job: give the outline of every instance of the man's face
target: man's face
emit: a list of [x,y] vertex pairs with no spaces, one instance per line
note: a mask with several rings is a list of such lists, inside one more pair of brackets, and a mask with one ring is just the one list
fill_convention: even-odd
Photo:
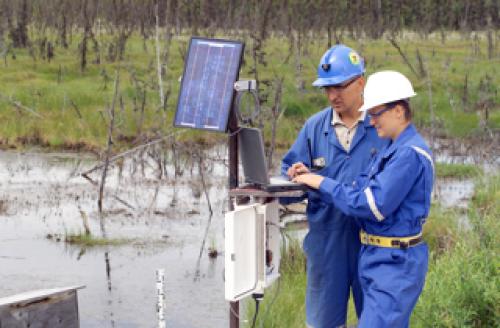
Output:
[[324,87],[325,93],[327,97],[330,104],[335,111],[340,114],[348,112],[353,112],[358,110],[362,103],[362,93],[364,86],[365,82],[363,76],[359,77],[356,77],[343,83],[339,85],[332,86],[328,86]]

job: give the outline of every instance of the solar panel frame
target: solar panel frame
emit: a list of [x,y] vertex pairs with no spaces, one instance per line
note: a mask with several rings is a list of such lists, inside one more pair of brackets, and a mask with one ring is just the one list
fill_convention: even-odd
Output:
[[[244,42],[233,40],[219,39],[199,37],[191,37],[189,45],[188,52],[186,56],[182,79],[177,102],[176,111],[173,123],[174,127],[179,127],[218,132],[228,132],[228,123],[234,100],[235,95],[234,84],[239,78],[239,73],[244,53]],[[190,110],[189,107],[193,102],[191,99],[190,91],[199,79],[199,74],[194,78],[196,67],[201,63],[191,56],[197,56],[197,52],[203,44],[209,44],[208,54],[211,47],[220,47],[221,49],[228,46],[233,46],[236,51],[235,58],[231,57],[232,61],[229,62],[224,73],[227,73],[222,88],[216,89],[217,83],[217,79],[221,74],[212,74],[213,76],[204,77],[207,70],[213,73],[217,73],[217,67],[212,67],[206,70],[204,66],[201,72],[201,82],[210,89],[202,90],[202,85],[194,86],[195,91],[194,96],[198,98],[196,103]],[[210,105],[213,100],[220,92],[224,93],[222,98],[214,101],[220,101],[220,108],[217,114],[213,110]],[[204,110],[200,107],[207,98],[209,102],[208,111]],[[201,95],[206,96],[211,92],[211,97],[204,97],[201,100]],[[222,58],[218,58],[217,66],[221,62]],[[214,83],[208,83],[213,77]],[[186,120],[186,115],[190,116]],[[217,124],[213,124],[214,119]],[[208,55],[206,61],[210,58]],[[229,92],[228,96],[224,94]]]

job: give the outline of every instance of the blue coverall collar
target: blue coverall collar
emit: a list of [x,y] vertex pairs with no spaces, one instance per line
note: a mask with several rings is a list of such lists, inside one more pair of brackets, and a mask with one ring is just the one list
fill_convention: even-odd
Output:
[[417,131],[415,127],[411,122],[401,133],[395,140],[389,143],[387,148],[385,152],[384,153],[384,157],[387,157],[391,155],[399,146],[403,144],[417,133]]
[[328,112],[327,119],[322,122],[323,126],[322,127],[323,132],[325,136],[329,134],[331,130],[331,124],[333,116],[333,108],[330,107],[330,109]]
[[373,128],[370,123],[370,119],[368,115],[365,115],[364,119],[363,121],[358,123],[358,126],[352,142],[350,149],[351,152],[363,138],[366,134],[366,130],[369,128]]

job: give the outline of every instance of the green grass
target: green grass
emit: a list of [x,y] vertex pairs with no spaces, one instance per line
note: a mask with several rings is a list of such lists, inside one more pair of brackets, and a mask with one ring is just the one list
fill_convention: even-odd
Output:
[[[6,65],[0,62],[0,121],[0,138],[4,144],[19,146],[26,143],[59,148],[71,148],[82,143],[87,149],[101,149],[106,145],[107,123],[107,109],[113,98],[113,85],[116,69],[120,66],[120,94],[124,108],[116,107],[117,125],[114,135],[135,136],[139,133],[140,104],[142,97],[143,82],[147,82],[144,125],[140,131],[150,135],[170,132],[179,86],[178,78],[182,74],[183,64],[180,51],[186,49],[188,34],[173,38],[164,84],[165,90],[170,89],[166,113],[158,109],[159,104],[153,39],[146,41],[147,51],[143,50],[141,38],[135,34],[128,41],[124,60],[120,63],[106,61],[104,46],[101,51],[101,64],[92,64],[96,54],[90,49],[87,71],[80,72],[78,54],[79,35],[75,35],[73,42],[67,50],[57,47],[55,51],[56,57],[49,63],[40,59],[34,62],[26,49],[14,49],[15,59],[9,54]],[[494,91],[500,81],[499,60],[486,58],[486,41],[481,41],[481,53],[477,55],[472,52],[472,41],[460,38],[450,38],[445,44],[441,44],[438,38],[431,37],[425,40],[412,36],[398,41],[414,67],[418,67],[416,49],[420,51],[430,74],[430,79],[413,74],[394,47],[387,40],[345,39],[345,43],[360,51],[367,61],[367,73],[385,69],[400,70],[413,81],[418,95],[412,102],[415,113],[415,122],[421,127],[431,127],[428,81],[431,81],[432,105],[436,119],[434,125],[440,133],[453,137],[464,137],[484,133],[486,128],[500,129],[499,93]],[[305,45],[300,61],[302,68],[300,72],[296,70],[297,61],[294,53],[285,61],[289,46],[286,39],[273,36],[264,43],[264,58],[268,65],[259,64],[258,69],[260,79],[271,82],[271,87],[262,86],[261,95],[268,94],[268,100],[262,106],[263,123],[267,124],[274,97],[273,81],[278,77],[284,77],[282,104],[284,114],[281,118],[277,135],[278,143],[286,147],[295,138],[297,131],[307,117],[328,105],[322,91],[312,87],[311,83],[315,78],[317,62],[326,48],[326,39],[315,38]],[[246,40],[245,64],[241,70],[240,78],[252,78],[252,40]],[[192,139],[224,140],[224,135],[190,131],[181,138]],[[488,122],[482,122],[481,115],[474,111],[484,99],[493,104]],[[17,101],[41,114],[44,118],[39,118],[13,106],[9,99]],[[480,84],[488,75],[490,83],[485,92],[478,89]],[[467,103],[462,102],[466,73],[468,77]],[[132,76],[141,80],[138,88]],[[296,88],[301,80],[305,88]],[[118,142],[115,147],[128,147]],[[100,36],[104,41],[110,37]],[[80,119],[75,106],[82,115]]]
[[126,244],[131,242],[131,240],[125,239],[115,239],[96,237],[91,235],[85,234],[67,234],[65,237],[65,242],[69,244],[73,244],[77,245],[90,247],[91,246],[117,246]]
[[477,180],[478,189],[475,193],[468,211],[468,217],[472,226],[471,231],[463,231],[457,236],[455,244],[445,253],[431,261],[425,287],[412,318],[412,327],[500,327],[500,295],[499,291],[500,283],[500,245],[498,237],[500,230],[500,201],[500,174]]
[[436,175],[441,178],[472,178],[477,177],[483,173],[482,169],[478,166],[466,164],[458,164],[440,163],[436,163]]
[[107,238],[99,237],[83,232],[67,232],[63,235],[55,234],[56,235],[50,234],[45,237],[50,240],[54,240],[58,242],[62,241],[68,244],[88,247],[105,246],[118,246],[128,244],[134,240],[122,238]]
[[430,213],[423,230],[423,236],[429,247],[430,251],[430,256],[433,258],[443,255],[450,251],[456,244],[460,237],[460,231],[457,222],[457,217],[465,215],[458,209],[445,209],[437,204],[433,204]]
[[[262,321],[264,321],[264,327],[304,327],[305,319],[305,288],[306,282],[305,271],[305,257],[298,242],[293,242],[281,260],[280,271],[282,275],[279,281],[274,284],[266,293],[261,305],[257,322],[256,327],[260,326]],[[247,305],[247,317],[250,321],[247,327],[251,327],[251,323],[254,312],[254,306],[253,301],[249,298]]]

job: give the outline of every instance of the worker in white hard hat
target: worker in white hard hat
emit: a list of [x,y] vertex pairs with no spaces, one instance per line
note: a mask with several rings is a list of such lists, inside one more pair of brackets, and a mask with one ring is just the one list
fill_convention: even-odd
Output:
[[397,327],[408,327],[411,313],[423,288],[428,265],[428,247],[422,240],[422,227],[429,213],[434,175],[434,168],[431,150],[411,122],[410,98],[416,95],[409,80],[399,72],[391,71],[383,71],[369,75],[364,92],[364,104],[359,111],[367,111],[370,116],[370,122],[376,129],[379,136],[390,140],[389,145],[379,153],[369,166],[369,170],[349,183],[342,183],[333,179],[308,172],[308,168],[298,163],[295,169],[294,181],[307,184],[316,191],[322,200],[335,206],[346,214],[360,219],[361,227],[360,238],[362,245],[359,260],[359,276],[363,294],[363,307],[358,328]]
[[[365,70],[363,58],[354,50],[344,45],[338,44],[327,50],[320,59],[317,69],[317,78],[312,85],[322,89],[330,105],[315,114],[306,121],[295,141],[282,160],[282,175],[293,175],[298,162],[314,170],[317,174],[343,182],[350,182],[369,164],[375,153],[384,147],[387,141],[378,137],[375,128],[371,126],[366,113],[358,111],[363,104],[362,92],[365,84],[364,74]],[[308,198],[306,211],[309,230],[303,242],[303,247],[307,260],[307,278],[305,304],[307,328],[333,328],[344,327],[347,319],[348,304],[351,294],[356,313],[359,318],[364,300],[358,277],[358,256],[361,245],[359,238],[360,228],[355,218],[349,217],[333,205],[325,202],[314,192],[307,192],[303,198],[298,199],[282,198],[282,203]]]

